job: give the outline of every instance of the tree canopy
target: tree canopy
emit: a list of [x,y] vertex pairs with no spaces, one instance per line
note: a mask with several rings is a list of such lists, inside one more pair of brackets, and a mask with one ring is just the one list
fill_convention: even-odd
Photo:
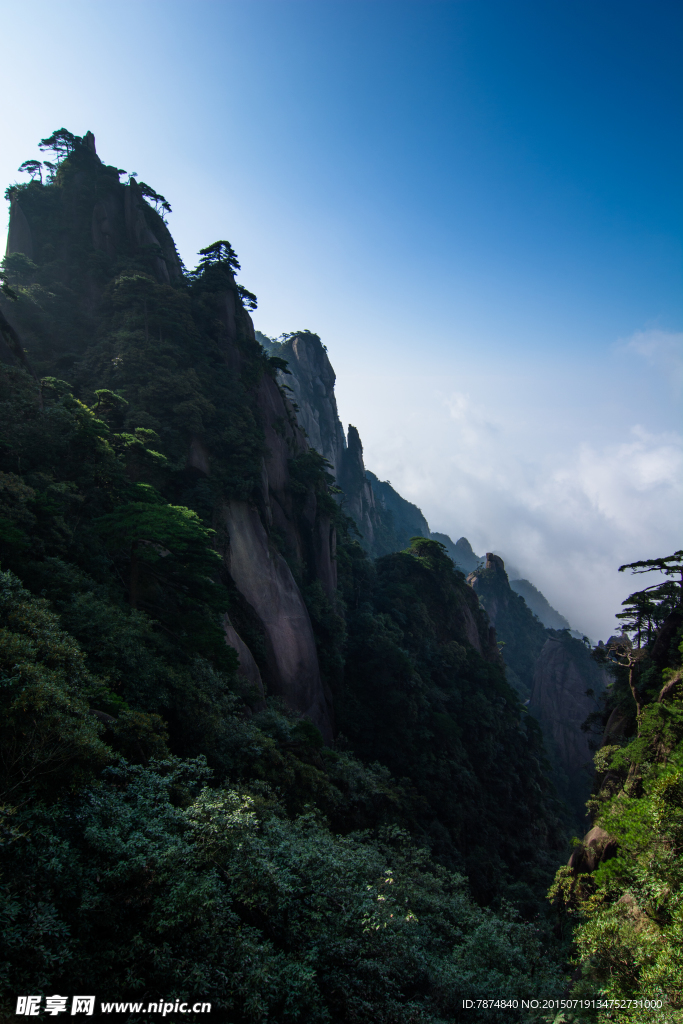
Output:
[[82,142],[81,138],[62,127],[56,130],[49,136],[43,139],[39,143],[39,148],[43,151],[48,151],[54,153],[58,163],[62,161],[75,151],[78,145]]
[[229,242],[225,240],[220,240],[200,250],[199,254],[201,257],[198,266],[199,273],[208,267],[218,265],[223,265],[233,271],[241,269],[236,253]]

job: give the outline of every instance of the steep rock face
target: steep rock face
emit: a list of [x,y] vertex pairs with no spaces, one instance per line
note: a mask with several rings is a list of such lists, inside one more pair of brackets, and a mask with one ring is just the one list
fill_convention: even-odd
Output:
[[451,556],[458,567],[466,573],[472,573],[480,564],[481,558],[475,554],[467,538],[461,537],[454,546],[453,552]]
[[380,481],[374,473],[366,469],[366,476],[371,485],[380,515],[384,512],[384,543],[388,551],[405,549],[409,544],[412,537],[419,536],[440,541],[447,547],[451,540],[443,535],[431,534],[427,521],[419,508],[402,497],[391,485],[389,481]]
[[531,694],[536,660],[548,636],[547,631],[526,605],[522,597],[514,593],[510,587],[502,558],[490,552],[486,555],[485,566],[468,575],[468,581],[477,594],[495,629],[499,640],[503,641],[502,653],[507,669],[508,678],[523,700],[527,700]]
[[[585,646],[565,633],[559,637],[549,637],[542,649],[536,663],[529,709],[539,722],[552,759],[562,772],[561,789],[578,814],[583,814],[583,805],[589,794],[593,773],[591,740],[597,739],[581,728],[590,714],[596,710],[598,698],[610,680],[608,670],[596,663]],[[587,694],[588,689],[594,691],[592,696]]]
[[257,338],[270,354],[286,360],[290,372],[280,376],[281,383],[290,388],[297,410],[297,420],[306,432],[310,445],[329,461],[335,478],[339,480],[346,443],[343,429],[339,419],[334,391],[336,376],[319,336],[309,332],[299,332],[280,344],[257,332]]
[[228,565],[232,577],[241,593],[255,611],[264,627],[268,643],[268,662],[278,691],[292,708],[313,721],[320,729],[326,742],[331,742],[333,734],[331,703],[324,693],[319,671],[315,642],[309,615],[298,587],[284,558],[269,544],[267,535],[256,509],[243,502],[229,502],[225,510],[225,524],[229,537]]
[[[147,204],[135,179],[123,185],[116,168],[105,166],[96,154],[93,135],[88,134],[59,168],[55,183],[47,187],[37,182],[18,188],[13,198],[7,253],[22,252],[36,262],[41,286],[56,278],[69,289],[69,328],[62,337],[54,329],[41,333],[30,326],[37,318],[24,320],[27,345],[48,373],[68,374],[76,360],[87,360],[102,318],[103,304],[111,303],[112,283],[124,267],[128,282],[138,281],[143,291],[128,300],[141,311],[141,342],[152,345],[147,314],[156,316],[160,358],[176,366],[162,351],[167,331],[180,341],[182,351],[190,351],[198,329],[215,344],[210,359],[224,363],[219,375],[227,392],[242,395],[243,428],[264,440],[260,487],[254,486],[250,504],[230,503],[224,526],[231,538],[225,560],[236,587],[255,614],[268,641],[268,682],[296,711],[310,717],[329,741],[332,737],[331,712],[324,693],[310,621],[291,567],[304,584],[319,579],[328,598],[336,598],[335,530],[328,515],[320,513],[312,484],[303,496],[294,490],[290,465],[310,448],[292,407],[264,363],[251,320],[244,307],[229,262],[196,296],[194,309],[187,301],[189,288],[171,236],[161,216]],[[192,422],[174,422],[178,446],[185,444],[185,455],[174,453],[185,469],[177,485],[183,487],[204,476],[215,490],[216,469],[225,455],[220,434],[208,435],[201,418],[212,419],[211,405],[199,397],[200,407],[186,401]],[[261,699],[264,685],[251,651],[228,619],[223,622],[226,641],[237,650],[242,678]],[[193,365],[185,377],[175,376],[173,385],[183,399],[198,395],[201,387]],[[118,390],[129,377],[110,379],[112,361],[107,359],[96,385],[106,384]],[[160,311],[147,306],[161,294],[169,323],[159,328]],[[169,387],[169,370],[161,363],[153,387]],[[161,423],[144,412],[141,423],[153,428]],[[20,318],[23,310],[7,307],[8,315]],[[305,361],[306,345],[294,348]],[[320,359],[322,376],[332,371]],[[130,275],[131,261],[139,278]],[[307,349],[313,362],[317,350]],[[241,438],[226,445],[240,446]]]
[[[291,462],[310,448],[292,405],[274,378],[263,373],[255,389],[256,410],[264,435],[266,453],[262,461],[259,513],[256,506],[234,501],[227,504],[224,521],[230,540],[226,562],[233,581],[262,624],[266,638],[270,686],[295,711],[307,717],[318,726],[326,742],[333,741],[333,717],[331,701],[324,691],[310,619],[300,590],[287,561],[307,580],[319,580],[328,598],[336,600],[336,532],[328,516],[319,512],[313,487],[308,488],[302,508],[297,507],[292,482]],[[250,342],[256,340],[251,319],[232,294],[220,293],[215,299],[226,319],[225,360],[239,374],[245,361],[239,345],[240,328]],[[276,535],[286,557],[276,548],[267,530]]]
[[336,376],[318,335],[305,331],[291,335],[280,343],[257,332],[256,337],[269,354],[288,361],[288,372],[279,372],[278,379],[280,386],[289,390],[292,397],[292,410],[299,425],[304,429],[308,443],[328,461],[337,484],[343,492],[342,502],[346,513],[353,518],[360,531],[363,545],[370,554],[376,556],[397,549],[384,538],[390,530],[390,518],[375,497],[372,486],[366,477],[361,439],[355,427],[349,425],[348,444],[338,413],[334,389]]
[[344,493],[345,510],[352,516],[359,528],[368,550],[373,554],[377,554],[377,544],[381,530],[381,515],[378,511],[372,487],[366,476],[363,458],[363,448],[359,434],[355,426],[349,425],[347,450],[345,451],[338,483]]
[[419,508],[399,495],[388,481],[381,481],[364,466],[362,441],[356,428],[349,425],[348,441],[339,418],[334,390],[336,376],[319,336],[309,331],[300,331],[279,342],[256,331],[256,337],[268,354],[286,360],[289,372],[277,374],[279,383],[291,392],[292,408],[300,425],[304,428],[309,444],[329,461],[337,483],[343,492],[342,502],[345,510],[354,520],[360,531],[362,545],[371,556],[376,557],[406,548],[414,535],[435,539],[444,544],[450,556],[454,555],[455,545],[445,534],[431,534],[426,520]]
[[234,648],[237,653],[239,664],[238,673],[242,678],[251,692],[247,696],[249,703],[259,708],[264,706],[264,689],[260,671],[249,649],[234,628],[227,613],[223,617],[223,626],[227,643]]
[[7,255],[18,252],[22,253],[33,260],[34,254],[34,248],[32,232],[27,218],[19,202],[15,196],[12,200],[10,211],[10,218],[6,250]]
[[[172,238],[161,216],[146,203],[135,178],[125,185],[119,182],[115,169],[105,166],[96,153],[94,136],[88,132],[83,144],[72,158],[73,166],[68,169],[79,192],[79,202],[66,204],[61,209],[64,238],[87,235],[95,249],[113,258],[124,252],[133,254],[145,248],[152,253],[154,271],[160,283],[172,283],[182,279],[182,267]],[[13,196],[6,253],[22,252],[33,259],[40,260],[44,255],[46,240],[42,217],[33,215],[30,193],[21,200]]]
[[257,389],[257,403],[264,432],[267,453],[264,459],[261,486],[264,512],[267,525],[274,528],[284,543],[286,555],[297,567],[307,566],[311,577],[319,579],[328,598],[334,600],[337,584],[336,560],[336,534],[329,516],[320,513],[314,491],[309,487],[301,510],[296,507],[292,488],[291,459],[304,454],[309,448],[309,443],[297,420],[294,409],[271,376],[263,375]]

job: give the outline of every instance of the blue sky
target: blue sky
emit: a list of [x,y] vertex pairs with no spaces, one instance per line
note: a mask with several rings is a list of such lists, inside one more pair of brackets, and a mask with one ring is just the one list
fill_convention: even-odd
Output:
[[29,5],[1,4],[6,58],[0,68],[4,101],[1,178],[11,183],[21,160],[37,155],[36,141],[61,124],[78,134],[93,129],[102,159],[138,173],[173,203],[170,226],[188,266],[201,246],[228,237],[241,257],[243,283],[260,297],[255,325],[270,335],[304,327],[320,332],[337,372],[340,413],[361,430],[368,466],[423,508],[433,528],[469,537],[475,548],[501,550],[580,628],[595,636],[607,633],[631,582],[614,573],[620,562],[667,553],[681,542],[681,122],[683,11],[673,2],[514,0],[342,0],[261,0],[50,4],[37,0]]

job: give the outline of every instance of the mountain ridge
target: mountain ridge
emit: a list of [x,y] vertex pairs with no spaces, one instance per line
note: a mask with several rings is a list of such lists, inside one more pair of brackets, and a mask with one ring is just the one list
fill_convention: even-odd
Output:
[[[454,543],[447,534],[432,531],[420,508],[401,496],[388,481],[382,481],[364,465],[362,443],[357,429],[350,425],[347,439],[339,415],[334,391],[336,376],[326,349],[318,335],[308,330],[281,336],[282,340],[273,339],[257,330],[254,335],[268,354],[287,361],[287,370],[278,370],[278,379],[281,385],[290,391],[310,444],[329,462],[337,483],[343,492],[344,507],[353,518],[362,534],[361,541],[372,556],[377,557],[406,547],[414,535],[439,541],[443,545],[456,566],[467,575],[486,560],[476,555],[465,536]],[[528,580],[519,580],[510,584],[524,599],[543,624],[556,629],[570,629],[569,623]],[[371,492],[364,482],[369,481]]]

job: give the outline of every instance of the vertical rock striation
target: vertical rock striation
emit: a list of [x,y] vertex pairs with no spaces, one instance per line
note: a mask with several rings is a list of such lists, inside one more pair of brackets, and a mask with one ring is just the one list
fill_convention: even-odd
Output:
[[294,334],[280,344],[257,332],[257,338],[268,352],[287,361],[290,373],[280,375],[280,382],[290,389],[297,414],[298,422],[305,431],[311,446],[327,459],[337,480],[341,473],[346,441],[338,413],[334,390],[336,377],[326,351],[318,335],[307,331]]
[[268,661],[275,688],[292,709],[313,721],[320,729],[326,742],[330,743],[333,737],[332,708],[321,681],[314,636],[309,616],[300,591],[284,558],[272,547],[256,509],[243,502],[228,502],[225,511],[225,523],[229,536],[228,568],[237,588],[256,613],[263,625],[268,643]]

